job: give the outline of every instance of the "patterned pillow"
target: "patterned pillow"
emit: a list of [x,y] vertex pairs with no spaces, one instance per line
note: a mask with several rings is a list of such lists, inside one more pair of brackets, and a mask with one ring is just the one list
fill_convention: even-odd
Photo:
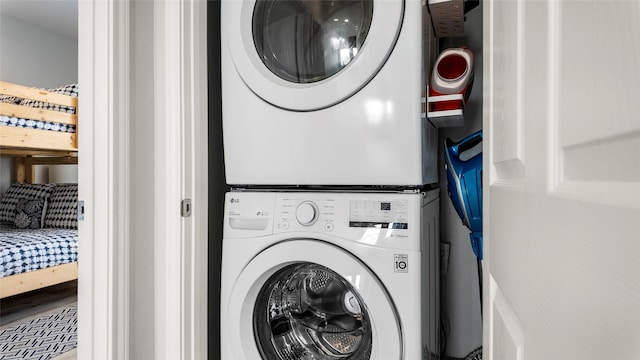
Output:
[[[73,107],[54,104],[44,102],[40,101],[27,99],[22,99],[19,104],[23,106],[26,106],[48,110],[52,110],[69,113],[75,114],[77,110]],[[52,93],[58,93],[71,96],[78,97],[78,88],[77,84],[68,85],[53,89],[42,89],[48,91]]]
[[17,104],[21,101],[21,99],[14,96],[8,95],[0,95],[0,103],[4,103]]
[[42,198],[38,199],[20,199],[16,204],[15,216],[14,223],[15,227],[23,229],[37,229],[41,227],[42,217],[46,202],[46,198]]
[[45,214],[44,223],[44,228],[54,228],[77,229],[78,222],[77,217],[78,185],[76,184],[57,184],[53,190],[47,204],[47,209]]
[[51,192],[56,185],[54,184],[23,184],[17,183],[10,186],[8,190],[4,193],[0,202],[0,223],[14,225],[16,204],[21,199],[38,199],[42,198],[46,199],[50,196]]

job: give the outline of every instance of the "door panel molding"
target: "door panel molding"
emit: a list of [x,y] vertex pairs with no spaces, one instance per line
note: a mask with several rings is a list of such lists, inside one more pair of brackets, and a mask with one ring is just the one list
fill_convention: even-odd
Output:
[[515,313],[502,293],[497,284],[491,275],[490,280],[489,289],[492,307],[491,308],[490,324],[491,344],[488,358],[495,360],[524,360],[524,350],[525,340],[523,328]]
[[[640,83],[640,75],[635,69],[640,59],[640,53],[628,44],[640,42],[640,25],[631,14],[640,12],[640,5],[632,2],[579,3],[555,0],[548,3],[549,35],[549,72],[548,87],[549,107],[548,132],[550,147],[549,151],[548,188],[550,194],[576,200],[635,208],[640,207],[640,158],[636,155],[640,146],[640,125],[636,114],[640,112],[640,104],[637,100],[637,94],[618,91],[624,82]],[[616,18],[617,22],[608,24],[618,33],[627,36],[614,37],[602,35],[602,29],[591,21],[585,20],[585,10]],[[607,51],[592,51],[593,43],[606,46]]]
[[[522,181],[525,169],[525,156],[524,123],[525,119],[523,110],[525,69],[524,64],[524,50],[523,43],[525,27],[524,6],[522,2],[508,1],[492,3],[491,12],[496,12],[490,24],[491,29],[497,27],[503,30],[498,32],[491,31],[492,36],[489,42],[489,50],[492,54],[489,64],[491,73],[501,73],[505,76],[496,77],[501,83],[493,84],[494,77],[491,77],[489,100],[491,102],[490,127],[493,150],[492,168],[495,173],[493,185],[519,188],[523,186]],[[496,17],[499,22],[495,22]]]

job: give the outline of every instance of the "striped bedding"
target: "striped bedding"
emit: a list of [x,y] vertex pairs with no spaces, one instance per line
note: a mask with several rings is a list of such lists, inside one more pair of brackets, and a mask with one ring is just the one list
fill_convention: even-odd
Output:
[[0,118],[0,126],[11,126],[16,127],[38,129],[43,130],[63,132],[74,133],[76,132],[76,126],[72,125],[52,122],[39,121],[37,120],[12,117],[2,115]]
[[[74,133],[76,132],[76,126],[67,124],[30,119],[20,118],[13,116],[0,115],[0,126],[11,126],[15,127],[37,129],[51,131]],[[52,104],[34,100],[17,98],[12,96],[0,95],[0,102],[4,102],[9,103],[36,108],[75,114],[76,110],[74,107]],[[71,84],[53,89],[44,89],[53,93],[57,93],[77,97],[78,95],[78,84]]]

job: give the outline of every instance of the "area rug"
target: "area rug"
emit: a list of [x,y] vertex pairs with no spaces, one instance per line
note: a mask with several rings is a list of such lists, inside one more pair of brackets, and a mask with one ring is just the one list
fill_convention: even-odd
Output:
[[0,360],[27,359],[34,359],[43,360],[50,359],[73,349],[77,347],[77,304],[61,308],[51,313],[38,316],[25,322],[4,327],[0,331]]

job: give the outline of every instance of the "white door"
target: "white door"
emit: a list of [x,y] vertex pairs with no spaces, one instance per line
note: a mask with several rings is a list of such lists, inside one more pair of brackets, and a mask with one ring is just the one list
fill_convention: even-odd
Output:
[[223,46],[228,47],[236,70],[244,82],[256,95],[276,106],[291,110],[306,111],[321,109],[341,102],[365,86],[384,64],[391,52],[399,34],[404,12],[404,2],[399,0],[365,1],[358,0],[334,2],[318,0],[288,1],[245,0],[223,2],[222,30]]
[[640,1],[507,1],[487,1],[484,6],[484,77],[485,179],[485,269],[484,344],[489,359],[638,359],[640,355],[640,155],[640,94],[638,87],[640,80]]

